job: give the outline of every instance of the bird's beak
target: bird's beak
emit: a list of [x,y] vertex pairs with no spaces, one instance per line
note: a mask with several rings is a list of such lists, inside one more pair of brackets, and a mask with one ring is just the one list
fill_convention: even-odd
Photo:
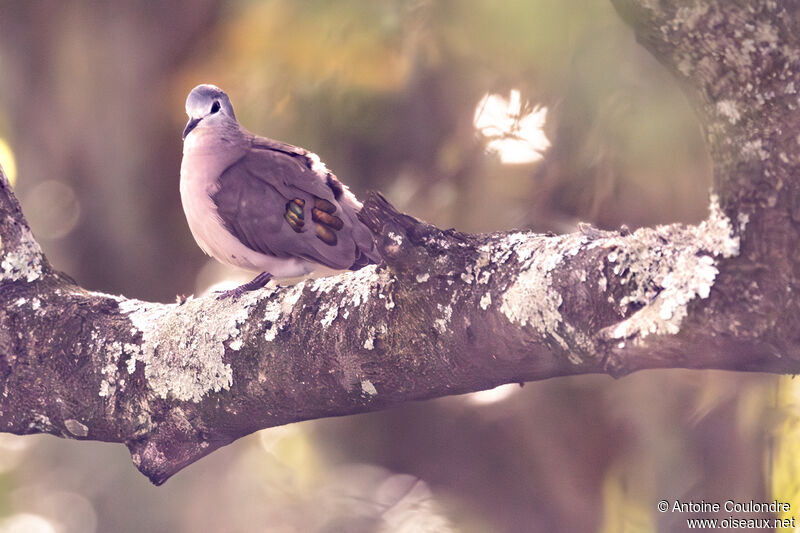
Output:
[[186,126],[183,132],[182,138],[185,139],[188,134],[198,125],[201,119],[199,118],[193,118],[188,121]]

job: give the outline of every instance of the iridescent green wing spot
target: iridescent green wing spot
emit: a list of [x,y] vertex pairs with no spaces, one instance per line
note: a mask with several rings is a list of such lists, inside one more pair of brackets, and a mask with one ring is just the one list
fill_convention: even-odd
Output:
[[296,198],[286,203],[286,210],[284,216],[285,220],[289,223],[290,227],[296,232],[301,232],[304,225],[304,212],[303,210],[305,202],[301,198]]

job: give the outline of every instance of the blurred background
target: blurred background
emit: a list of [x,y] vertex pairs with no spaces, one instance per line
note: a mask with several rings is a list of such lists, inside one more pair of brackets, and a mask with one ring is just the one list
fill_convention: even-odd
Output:
[[[228,270],[202,255],[188,231],[178,193],[185,97],[197,83],[216,83],[230,94],[240,122],[251,131],[312,149],[360,197],[369,189],[382,190],[398,208],[440,226],[475,232],[527,229],[565,233],[583,220],[604,228],[700,221],[706,213],[711,170],[694,114],[676,84],[636,42],[606,0],[337,0],[201,0],[89,2],[6,0],[0,3],[0,162],[12,179],[28,220],[51,262],[88,289],[165,302],[249,275]],[[685,515],[655,512],[660,499],[789,501],[797,510],[800,393],[789,378],[716,372],[653,371],[616,380],[603,376],[565,378],[419,403],[386,412],[310,422],[261,431],[209,456],[156,489],[135,470],[123,445],[70,442],[47,436],[0,436],[0,533],[259,531],[294,532],[682,531]]]

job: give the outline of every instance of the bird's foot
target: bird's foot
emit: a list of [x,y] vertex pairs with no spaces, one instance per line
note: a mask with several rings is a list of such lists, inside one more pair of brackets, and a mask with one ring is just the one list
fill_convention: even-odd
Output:
[[259,289],[263,287],[272,279],[272,275],[267,272],[262,272],[252,280],[231,290],[223,291],[217,291],[217,300],[221,300],[229,298],[237,299],[247,292]]

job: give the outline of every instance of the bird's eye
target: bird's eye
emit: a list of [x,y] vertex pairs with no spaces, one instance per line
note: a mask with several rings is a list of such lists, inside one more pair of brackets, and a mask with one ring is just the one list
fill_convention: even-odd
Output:
[[220,109],[220,102],[215,100],[212,105],[210,112],[210,114],[213,114],[219,111]]

